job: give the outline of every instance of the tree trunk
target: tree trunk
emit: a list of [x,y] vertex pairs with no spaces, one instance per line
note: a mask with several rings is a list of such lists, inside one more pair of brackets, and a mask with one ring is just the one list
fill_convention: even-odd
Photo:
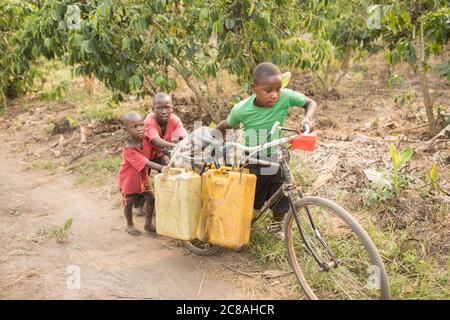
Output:
[[331,63],[331,59],[329,59],[327,63],[324,75],[323,83],[323,87],[324,95],[328,95],[329,91],[329,79]]
[[428,121],[430,125],[430,130],[432,135],[435,135],[437,129],[436,126],[436,122],[433,110],[433,103],[430,96],[429,89],[426,77],[425,71],[421,68],[420,73],[420,83],[423,96],[424,100],[424,103],[426,110]]
[[201,88],[195,86],[195,85],[189,77],[185,77],[182,75],[183,78],[189,87],[196,97],[197,102],[201,109],[207,112],[210,116],[213,121],[217,123],[219,121],[220,121],[218,113],[213,107],[211,103],[208,101],[207,97],[207,93],[202,90],[201,89]]
[[95,89],[95,78],[94,78],[90,76],[84,76],[84,80],[87,91],[90,96],[94,93]]
[[2,95],[3,105],[4,111],[7,111],[8,107],[8,99],[5,93],[3,92],[2,91]]
[[350,46],[354,38],[354,33],[352,33],[348,40],[346,49],[343,61],[342,62],[341,67],[340,69],[342,73],[339,76],[334,82],[332,86],[333,86],[334,89],[348,72],[349,67],[350,63],[350,60],[352,56],[352,47]]
[[[428,121],[430,125],[430,131],[433,136],[436,134],[436,122],[433,110],[433,102],[430,95],[428,84],[426,77],[425,62],[425,45],[423,31],[423,21],[421,21],[420,26],[421,31],[420,40],[420,53],[419,72],[420,84],[426,110]],[[417,54],[417,49],[416,52]]]
[[219,118],[220,114],[213,108],[212,104],[208,101],[207,97],[207,92],[203,91],[199,84],[193,82],[191,77],[184,75],[182,71],[182,65],[177,61],[172,65],[175,70],[183,79],[187,85],[194,94],[196,98],[197,103],[202,110],[206,111],[214,122],[218,122],[223,120]]

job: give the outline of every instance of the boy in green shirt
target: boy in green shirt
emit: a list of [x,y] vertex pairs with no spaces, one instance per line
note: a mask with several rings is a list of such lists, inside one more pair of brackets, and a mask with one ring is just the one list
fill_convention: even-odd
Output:
[[[281,72],[277,66],[271,63],[266,62],[258,65],[253,72],[253,79],[251,87],[254,94],[235,105],[232,109],[227,119],[219,123],[217,127],[225,137],[226,129],[233,129],[242,122],[245,134],[243,143],[247,146],[254,146],[262,144],[273,126],[277,120],[283,126],[290,107],[303,107],[305,111],[305,117],[299,124],[302,132],[307,125],[312,131],[313,127],[312,117],[317,107],[317,103],[301,93],[282,88],[282,81]],[[254,209],[260,209],[266,200],[270,198],[283,183],[283,174],[281,167],[275,172],[271,172],[255,165],[249,165],[250,171],[257,176],[257,181],[254,205]],[[273,212],[273,223],[272,232],[281,231],[281,222],[289,209],[289,201],[284,195],[283,198],[271,208]],[[268,159],[273,162],[277,160],[277,153],[275,149],[268,149],[266,154],[258,154],[259,159]],[[277,131],[270,137],[269,141],[279,138],[281,133]]]

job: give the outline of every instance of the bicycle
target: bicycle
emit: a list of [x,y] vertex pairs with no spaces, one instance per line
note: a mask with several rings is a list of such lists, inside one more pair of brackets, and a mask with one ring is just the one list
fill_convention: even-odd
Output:
[[[371,298],[390,299],[390,291],[388,278],[381,258],[376,247],[367,233],[351,214],[342,207],[328,199],[316,196],[305,196],[295,182],[288,165],[290,143],[302,135],[298,130],[281,127],[276,122],[268,137],[277,129],[297,133],[293,136],[280,138],[255,147],[247,147],[238,143],[229,143],[222,146],[219,151],[224,152],[232,147],[239,148],[247,153],[241,169],[248,165],[252,156],[267,148],[279,146],[278,153],[279,163],[270,162],[263,160],[253,159],[256,164],[263,166],[279,166],[285,173],[285,180],[281,187],[266,201],[261,209],[255,211],[252,226],[259,220],[270,212],[269,208],[279,201],[283,194],[288,198],[290,209],[285,217],[284,228],[284,235],[288,259],[298,282],[306,295],[310,299]],[[189,250],[199,255],[213,255],[223,248],[196,240],[182,242],[184,246]],[[201,175],[208,167],[220,165],[219,156],[212,154],[212,161],[204,163],[196,168]],[[200,160],[190,156],[182,156],[186,160]]]

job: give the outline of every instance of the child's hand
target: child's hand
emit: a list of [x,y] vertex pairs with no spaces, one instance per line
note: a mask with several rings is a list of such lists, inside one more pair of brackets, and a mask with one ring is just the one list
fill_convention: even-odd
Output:
[[166,147],[160,150],[162,151],[162,152],[170,157],[173,151],[173,147]]
[[305,117],[302,121],[300,131],[303,132],[307,131],[307,129],[309,129],[308,133],[313,131],[313,122],[309,117]]

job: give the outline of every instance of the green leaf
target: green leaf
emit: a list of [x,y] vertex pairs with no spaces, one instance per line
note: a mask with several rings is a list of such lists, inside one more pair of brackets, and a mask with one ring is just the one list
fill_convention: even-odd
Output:
[[405,87],[405,83],[404,79],[400,75],[394,74],[389,77],[387,82],[387,86],[389,89],[393,89],[396,87],[398,87],[402,89]]
[[251,1],[250,4],[250,8],[248,14],[249,18],[251,16],[255,8],[255,5],[253,1]]
[[163,86],[166,80],[165,81],[165,77],[161,76],[158,76],[157,78],[156,76],[155,83],[157,86]]
[[78,122],[75,118],[70,115],[67,115],[66,117],[68,121],[69,121],[72,126],[76,126],[78,123]]
[[72,224],[73,220],[74,219],[70,218],[65,222],[64,227],[64,231],[68,231],[70,228]]
[[53,20],[56,21],[60,21],[62,20],[64,7],[61,3],[55,2],[51,4],[53,7],[50,13]]
[[437,64],[436,67],[436,68],[439,72],[441,76],[446,77],[450,82],[450,60],[448,60]]
[[32,49],[32,55],[34,58],[38,58],[40,56],[41,52],[40,47],[38,45],[34,45]]
[[205,8],[204,8],[200,10],[200,18],[204,19],[202,20],[207,20],[209,16],[209,10]]
[[429,174],[429,176],[432,181],[436,181],[437,179],[437,168],[436,163],[434,163],[432,168]]
[[291,74],[290,72],[286,72],[282,74],[281,77],[282,80],[281,81],[282,88],[288,87],[286,86],[288,85],[291,78]]
[[395,167],[399,168],[398,161],[398,153],[394,144],[390,144],[390,145],[389,149],[390,153],[394,166]]
[[98,14],[101,16],[105,16],[110,15],[112,11],[112,7],[111,2],[110,0],[105,0],[107,1],[102,1],[100,5],[97,10]]
[[51,40],[53,40],[49,38],[45,38],[44,41],[44,46],[48,48],[52,47],[51,46]]
[[92,53],[92,49],[91,47],[90,40],[85,40],[81,43],[81,47],[82,51],[83,51],[89,54]]
[[403,165],[410,160],[413,154],[413,150],[410,148],[406,148],[400,153],[399,160],[399,165],[401,166]]
[[219,34],[223,32],[223,24],[222,20],[218,19],[220,20],[216,20],[212,25],[212,32],[218,34]]
[[129,83],[131,90],[132,90],[136,91],[140,89],[142,85],[142,81],[140,76],[138,75],[134,75],[129,79]]

